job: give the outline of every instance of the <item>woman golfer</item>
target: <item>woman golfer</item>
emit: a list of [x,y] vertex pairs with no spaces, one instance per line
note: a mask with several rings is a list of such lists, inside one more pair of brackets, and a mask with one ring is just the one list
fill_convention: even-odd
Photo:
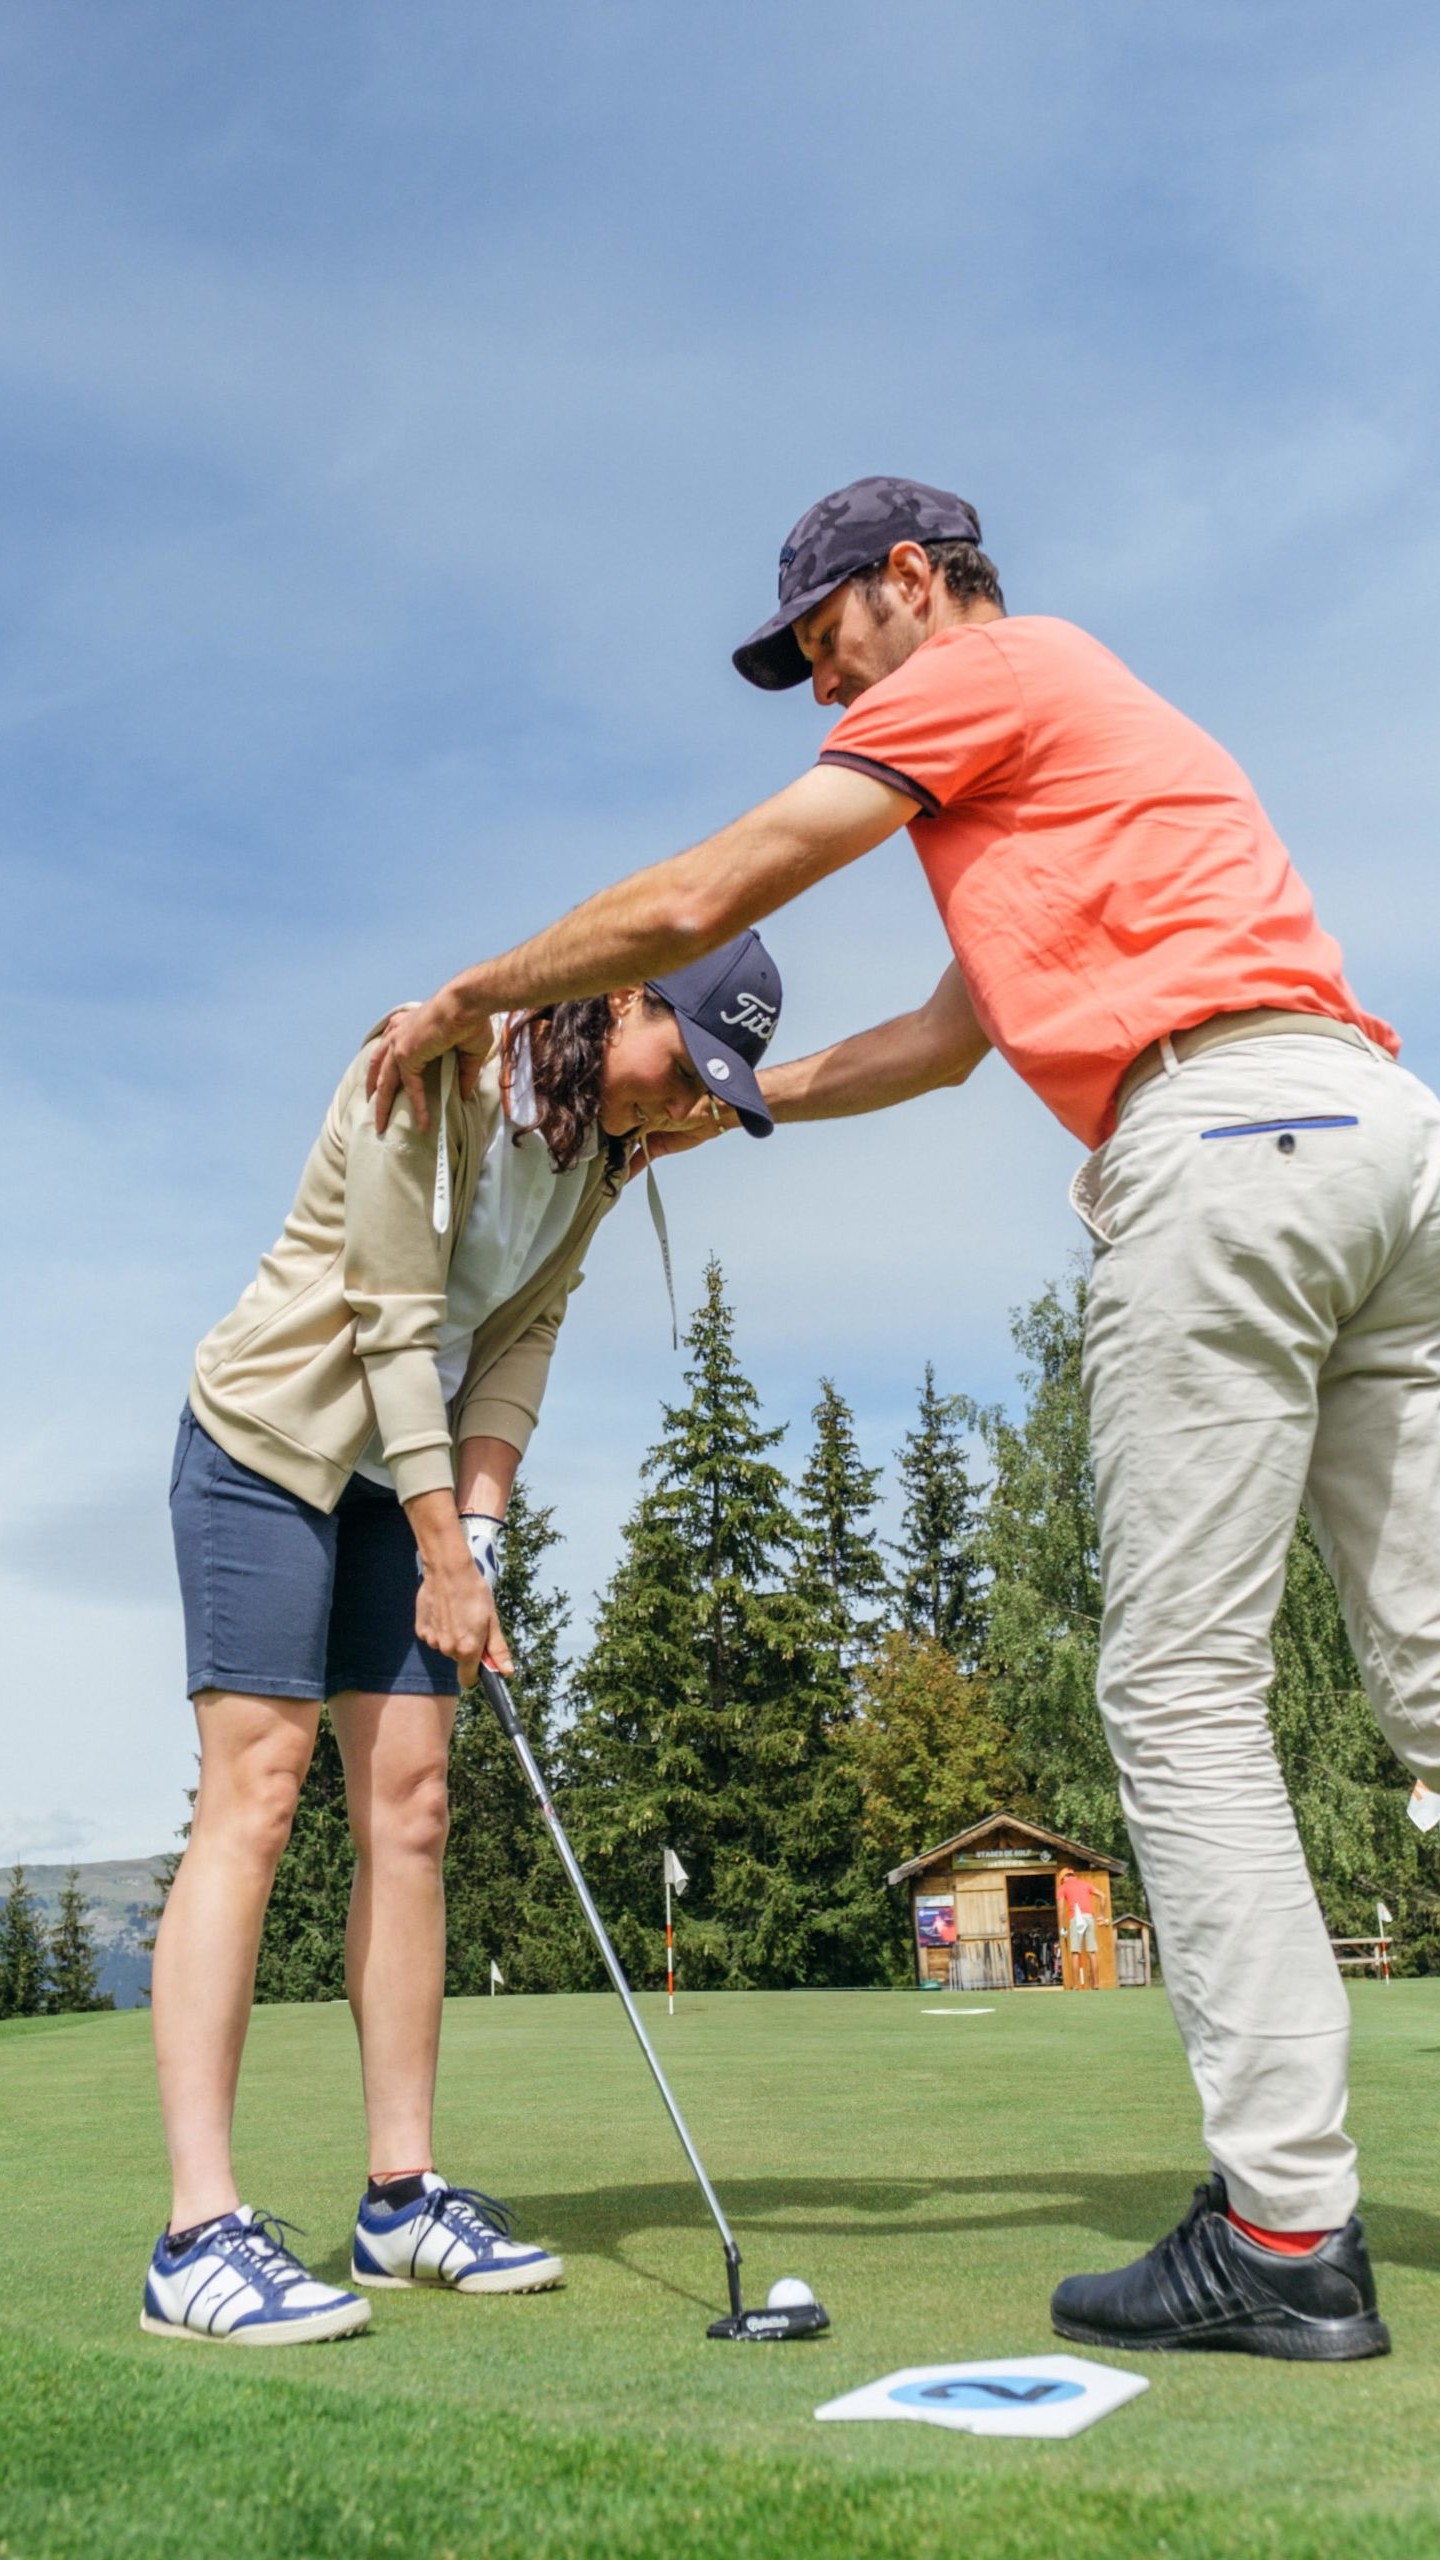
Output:
[[737,1106],[754,1136],[771,1127],[753,1072],[779,1016],[780,979],[757,934],[746,933],[698,964],[647,986],[495,1020],[485,1062],[446,1060],[430,1070],[422,1112],[403,1107],[379,1137],[365,1091],[369,1044],[339,1084],[281,1236],[236,1307],[201,1343],[175,1454],[171,1502],[202,1765],[193,1821],[155,1945],[152,2012],[174,2204],[149,2270],[141,2326],[156,2334],[268,2344],[336,2337],[366,2325],[369,2303],[313,2276],[284,2244],[282,2226],[240,2202],[231,2167],[231,2119],[265,1908],[327,1700],[342,1759],[356,1862],[346,1946],[347,1987],[360,2041],[371,2172],[352,2241],[354,2282],[520,2293],[560,2282],[560,2259],[509,2238],[505,2209],[434,2170],[432,2111],[443,1985],[447,1753],[459,1694],[484,1658],[512,1667],[491,1594],[498,1537],[518,1461],[536,1421],[557,1331],[595,1229],[623,1189],[633,1141],[684,1117],[707,1092]]

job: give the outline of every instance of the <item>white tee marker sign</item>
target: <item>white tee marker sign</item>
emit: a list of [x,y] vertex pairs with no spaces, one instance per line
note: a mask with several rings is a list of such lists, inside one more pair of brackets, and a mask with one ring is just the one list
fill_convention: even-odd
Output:
[[1150,2387],[1144,2378],[1064,2354],[902,2369],[819,2407],[814,2414],[818,2420],[885,2419],[925,2423],[979,2435],[1063,2438],[1076,2435]]

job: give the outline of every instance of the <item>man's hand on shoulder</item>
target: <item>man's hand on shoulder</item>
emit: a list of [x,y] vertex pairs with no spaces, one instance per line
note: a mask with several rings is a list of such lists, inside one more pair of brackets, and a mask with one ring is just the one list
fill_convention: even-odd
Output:
[[[429,1116],[423,1082],[425,1066],[457,1045],[454,1014],[445,989],[424,1003],[397,1007],[383,1027],[367,1069],[367,1094],[374,1099],[377,1130],[383,1135],[401,1088],[408,1094],[418,1126],[428,1130]],[[488,1029],[483,1044],[459,1048],[459,1079],[462,1098],[469,1100],[476,1088],[483,1065],[493,1045]]]

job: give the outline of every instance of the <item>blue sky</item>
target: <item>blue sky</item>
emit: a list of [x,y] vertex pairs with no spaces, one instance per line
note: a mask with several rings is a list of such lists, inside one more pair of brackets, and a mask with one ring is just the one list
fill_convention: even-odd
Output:
[[[973,499],[1015,608],[1073,615],[1223,738],[1250,768],[1371,1005],[1400,1024],[1412,1065],[1440,1073],[1433,995],[1437,930],[1435,153],[1440,57],[1431,10],[1290,4],[1161,11],[1138,0],[733,3],[711,15],[653,0],[270,5],[13,1],[0,23],[1,518],[8,599],[0,694],[4,747],[5,1341],[0,1554],[7,1734],[0,1853],[108,1856],[168,1842],[192,1754],[164,1516],[168,1455],[194,1340],[232,1300],[277,1227],[327,1093],[370,1018],[630,867],[702,834],[809,762],[825,723],[806,698],[764,699],[735,680],[727,652],[769,606],[779,539],[813,496],[863,471],[906,470]],[[874,1457],[894,1447],[923,1361],[981,1397],[1014,1392],[1007,1319],[1079,1242],[1064,1196],[1075,1149],[994,1060],[967,1090],[883,1119],[709,1150],[666,1183],[683,1297],[713,1246],[732,1275],[742,1351],[775,1413],[802,1420],[823,1371],[850,1393]],[[605,1575],[661,1397],[676,1387],[654,1245],[638,1199],[605,1234],[564,1339],[531,1479],[557,1506],[578,1610]],[[775,921],[792,1051],[913,1001],[947,956],[904,839]]]

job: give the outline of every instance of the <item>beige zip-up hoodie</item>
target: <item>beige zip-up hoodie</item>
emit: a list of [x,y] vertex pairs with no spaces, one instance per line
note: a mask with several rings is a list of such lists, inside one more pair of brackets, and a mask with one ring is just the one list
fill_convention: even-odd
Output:
[[[461,1102],[452,1060],[437,1062],[425,1073],[431,1130],[421,1131],[403,1093],[381,1138],[364,1088],[373,1032],[333,1097],[280,1237],[235,1308],[200,1343],[190,1388],[190,1404],[201,1425],[227,1453],[326,1513],[332,1510],[375,1429],[400,1500],[454,1485],[454,1447],[467,1436],[493,1436],[524,1452],[537,1420],[555,1340],[594,1231],[624,1189],[624,1169],[611,1169],[604,1144],[587,1172],[574,1219],[561,1243],[530,1281],[478,1328],[451,1425],[435,1363],[449,1268],[502,1107],[497,1017],[494,1045],[472,1099]],[[443,1095],[448,1181],[436,1168]]]

